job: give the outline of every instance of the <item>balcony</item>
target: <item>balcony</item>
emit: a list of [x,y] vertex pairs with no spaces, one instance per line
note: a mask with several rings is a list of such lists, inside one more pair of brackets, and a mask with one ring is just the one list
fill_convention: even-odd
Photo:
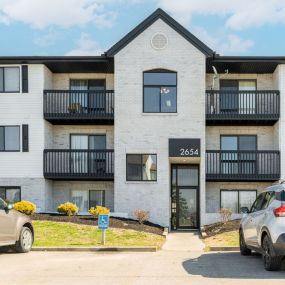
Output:
[[59,180],[82,180],[105,181],[110,181],[114,180],[114,150],[49,150],[45,149],[44,152],[44,177],[48,179]]
[[215,90],[208,90],[206,93],[206,125],[244,125],[242,124],[250,125],[272,125],[279,120],[280,114],[280,92],[275,90],[269,91],[237,91]]
[[48,121],[53,124],[114,124],[114,91],[69,90],[44,90],[44,118]]
[[209,181],[272,181],[279,180],[280,176],[280,151],[231,151],[209,150],[206,153],[206,180]]

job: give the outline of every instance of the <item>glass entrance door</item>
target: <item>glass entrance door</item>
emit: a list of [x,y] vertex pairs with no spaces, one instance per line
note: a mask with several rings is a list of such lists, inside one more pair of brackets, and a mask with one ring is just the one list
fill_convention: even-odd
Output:
[[178,228],[196,228],[198,227],[197,222],[197,189],[191,188],[179,188],[179,193],[178,191],[179,198],[177,207],[178,211]]
[[171,196],[171,213],[172,211],[171,221],[172,229],[195,229],[199,227],[199,165],[172,165],[172,174],[171,183],[172,187]]

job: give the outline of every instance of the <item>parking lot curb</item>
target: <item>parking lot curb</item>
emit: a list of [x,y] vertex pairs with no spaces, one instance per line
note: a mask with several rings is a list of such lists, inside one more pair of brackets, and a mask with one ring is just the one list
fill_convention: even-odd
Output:
[[158,248],[154,247],[34,247],[33,246],[32,251],[40,251],[59,252],[156,252]]
[[237,246],[211,246],[207,248],[209,249],[207,250],[212,251],[238,251],[241,249]]

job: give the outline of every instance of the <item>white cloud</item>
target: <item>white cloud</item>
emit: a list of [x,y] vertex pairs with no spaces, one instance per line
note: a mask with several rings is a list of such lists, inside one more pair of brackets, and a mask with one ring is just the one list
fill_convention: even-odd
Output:
[[175,1],[171,0],[158,0],[159,6],[171,12],[176,17],[185,24],[189,23],[193,14],[226,16],[225,26],[229,28],[239,30],[251,27],[256,27],[268,24],[275,24],[280,23],[285,24],[285,0],[205,0],[179,0]]
[[82,33],[77,43],[77,44],[76,48],[66,53],[65,55],[70,56],[84,56],[101,55],[104,51],[104,49],[100,47],[100,46],[97,42],[92,39],[90,35],[86,33]]
[[45,47],[54,45],[59,37],[60,37],[60,34],[57,32],[53,30],[51,30],[47,33],[37,37],[33,40],[34,44],[39,45],[37,46]]
[[247,51],[248,49],[254,45],[254,42],[251,40],[246,39],[248,40],[241,39],[239,36],[232,34],[229,35],[228,34],[225,42],[224,40],[220,43],[219,48],[216,49],[219,50],[223,53],[243,53]]
[[110,3],[111,0],[0,0],[0,22],[7,24],[11,23],[15,21],[26,23],[37,29],[42,29],[51,26],[57,26],[63,28],[67,28],[75,26],[84,26],[89,23],[93,22],[100,26],[108,27],[112,26],[114,20],[115,14],[104,8],[104,3]]
[[214,50],[221,54],[226,54],[243,53],[245,52],[255,44],[252,40],[244,39],[240,38],[238,35],[234,34],[229,34],[225,33],[222,31],[219,32],[214,35],[208,33],[204,28],[200,27],[193,27],[191,30],[197,37]]

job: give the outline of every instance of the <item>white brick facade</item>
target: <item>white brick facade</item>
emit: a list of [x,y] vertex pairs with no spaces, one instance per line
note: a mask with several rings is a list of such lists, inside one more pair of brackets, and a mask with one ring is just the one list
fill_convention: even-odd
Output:
[[[116,93],[115,108],[116,112],[115,133],[115,211],[122,212],[127,212],[132,216],[134,210],[139,209],[150,211],[150,220],[169,227],[170,219],[170,164],[168,154],[168,138],[201,138],[201,152],[204,153],[205,135],[205,109],[204,105],[205,79],[205,56],[165,23],[161,19],[157,21],[115,56],[115,87]],[[177,114],[142,114],[142,72],[157,68],[167,69],[177,72]],[[158,167],[157,183],[136,183],[126,182],[126,153],[157,153]],[[158,32],[163,32],[168,38],[168,45],[163,51],[157,51],[152,48],[150,42],[152,36]],[[201,211],[203,212],[205,202],[203,198],[205,189],[204,162],[204,156],[202,154],[200,164],[201,174],[200,179]],[[128,106],[128,113],[125,112],[126,106]]]
[[[29,93],[0,93],[0,126],[20,126],[21,133],[23,124],[29,124],[29,152],[22,152],[22,132],[20,136],[21,152],[0,152],[0,187],[21,186],[21,198],[36,203],[40,211],[55,211],[58,204],[71,200],[73,191],[105,190],[106,205],[113,211],[133,218],[133,212],[138,209],[150,212],[150,221],[168,227],[171,223],[171,165],[174,161],[169,159],[169,138],[201,139],[201,152],[199,158],[191,158],[185,161],[179,157],[175,162],[182,164],[199,164],[199,197],[198,214],[200,218],[200,225],[215,222],[219,219],[218,211],[220,207],[220,190],[245,189],[261,191],[273,182],[272,178],[267,181],[210,181],[206,179],[206,150],[220,150],[220,135],[257,135],[257,150],[281,152],[281,178],[285,178],[285,117],[284,113],[285,99],[285,64],[277,63],[275,71],[248,73],[220,73],[220,79],[257,80],[257,90],[280,90],[280,119],[273,123],[256,124],[247,122],[234,125],[213,124],[209,125],[206,121],[205,91],[213,88],[213,75],[209,69],[207,53],[196,43],[188,39],[183,32],[176,31],[182,29],[165,21],[159,16],[150,25],[108,58],[108,52],[99,59],[98,66],[110,60],[106,69],[90,70],[90,65],[84,73],[86,60],[79,69],[77,59],[68,59],[65,66],[57,62],[58,68],[54,67],[56,60],[50,65],[48,57],[42,64],[32,62],[28,64]],[[115,110],[114,121],[106,123],[102,117],[100,122],[80,121],[69,122],[65,120],[54,122],[46,120],[43,115],[43,90],[70,90],[70,79],[106,79],[106,90],[115,90]],[[76,178],[72,180],[65,178],[60,180],[44,178],[43,166],[44,162],[43,155],[44,150],[70,150],[70,134],[106,135],[106,148],[114,151],[114,179],[98,180]],[[143,113],[143,72],[155,69],[163,69],[177,72],[177,113]],[[129,182],[126,178],[126,154],[157,154],[157,182]],[[167,38],[167,46],[162,49],[154,49],[151,43],[152,36],[162,32]],[[99,111],[91,103],[91,107],[80,106],[86,116],[91,108],[93,113]],[[69,70],[62,71],[70,60],[74,60]],[[215,91],[221,89],[217,78],[214,84]],[[74,157],[68,156],[68,169]],[[76,96],[65,104],[73,104]],[[7,65],[0,60],[0,68]],[[90,57],[90,63],[94,63],[94,59]],[[235,213],[234,218],[241,217]],[[71,115],[65,112],[65,116]]]

